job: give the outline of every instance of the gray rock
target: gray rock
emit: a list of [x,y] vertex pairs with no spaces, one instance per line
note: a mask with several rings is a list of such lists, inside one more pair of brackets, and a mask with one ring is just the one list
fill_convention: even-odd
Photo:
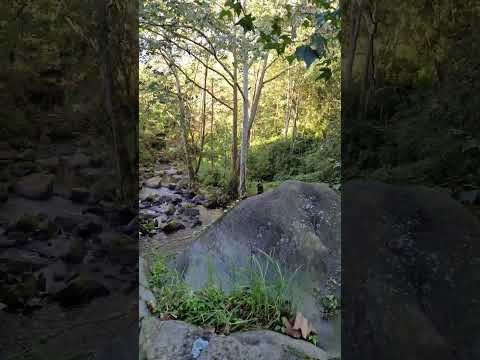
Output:
[[185,216],[194,217],[198,217],[200,213],[199,209],[198,209],[194,207],[189,206],[185,206],[183,212],[183,213]]
[[9,194],[8,193],[8,185],[6,184],[0,183],[0,203],[4,203],[8,201]]
[[39,255],[36,252],[20,249],[11,248],[0,252],[0,272],[10,273],[15,274],[21,274],[35,271],[41,269],[49,264],[49,260],[46,258]]
[[[255,331],[236,333],[229,336],[217,336],[197,327],[178,321],[162,321],[157,318],[152,317],[144,320],[140,334],[140,359],[145,360],[189,360],[193,359],[206,360],[303,360],[308,359],[323,360],[327,359],[326,353],[307,342],[290,338],[281,334],[270,331]],[[191,350],[196,350],[195,344],[200,340],[209,343],[194,355]]]
[[56,293],[53,298],[63,306],[70,306],[88,303],[95,298],[105,296],[107,296],[110,292],[103,284],[89,277],[88,275],[81,274],[76,277],[64,288]]
[[154,177],[144,181],[144,186],[154,189],[157,189],[161,187],[162,185],[161,181],[161,177]]
[[76,202],[80,203],[85,201],[89,198],[90,194],[90,192],[88,189],[80,187],[76,187],[71,189],[70,199],[74,202]]
[[43,168],[50,170],[48,171],[53,171],[59,166],[60,162],[58,157],[51,157],[49,158],[38,159],[37,158],[36,163]]
[[[332,325],[323,319],[320,296],[331,294],[340,295],[341,252],[340,239],[340,197],[325,184],[309,184],[290,180],[274,190],[246,199],[199,235],[190,248],[177,257],[177,269],[185,274],[185,279],[194,291],[206,286],[209,276],[209,266],[211,266],[218,282],[227,290],[230,283],[232,265],[243,267],[248,266],[251,255],[258,255],[262,260],[259,250],[273,256],[287,274],[292,274],[297,270],[291,289],[299,310],[311,321],[318,333],[319,343],[322,347],[335,343],[339,336],[340,329],[332,329]],[[334,351],[339,351],[340,344],[336,342]]]
[[70,215],[72,216],[58,216],[54,219],[54,223],[58,226],[65,232],[71,232],[85,219],[80,215],[75,215],[77,216]]
[[67,158],[66,161],[66,165],[70,168],[74,169],[79,168],[83,168],[87,167],[90,163],[90,158],[86,155],[80,152],[78,152],[73,155]]
[[24,197],[35,200],[41,200],[48,199],[52,195],[54,180],[55,179],[53,175],[48,175],[37,173],[22,177],[15,185],[14,189],[17,194]]
[[167,234],[173,233],[179,230],[184,229],[185,229],[185,225],[175,220],[171,220],[165,225],[161,228],[162,231]]
[[[480,317],[472,314],[480,314],[480,224],[470,212],[445,192],[421,187],[394,186],[385,184],[356,181],[344,184],[342,194],[342,237],[344,253],[341,264],[344,268],[356,270],[344,271],[342,282],[347,290],[342,293],[342,301],[346,309],[356,309],[342,319],[342,330],[348,341],[344,349],[348,352],[348,357],[363,359],[373,358],[386,359],[427,359],[448,360],[458,355],[452,355],[452,349],[460,349],[459,358],[474,359],[474,345],[480,324]],[[369,346],[350,347],[350,344],[368,344]]]
[[206,198],[203,196],[201,195],[197,195],[191,200],[193,204],[200,205],[204,205],[206,202]]

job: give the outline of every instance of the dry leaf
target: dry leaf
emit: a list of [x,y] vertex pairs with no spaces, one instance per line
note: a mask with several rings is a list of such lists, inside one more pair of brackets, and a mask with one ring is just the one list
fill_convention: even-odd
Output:
[[156,312],[156,307],[154,302],[146,301],[146,304],[147,308],[152,314]]
[[175,319],[169,314],[167,313],[163,313],[161,314],[160,315],[160,319],[165,321],[166,320],[171,320]]
[[282,316],[282,321],[285,327],[285,334],[287,334],[287,335],[295,338],[299,338],[301,337],[301,333],[299,330],[293,329],[291,324],[289,320],[287,318],[283,317]]
[[302,338],[307,339],[309,335],[315,331],[313,328],[311,323],[304,317],[302,313],[298,312],[297,313],[295,319],[294,324],[292,328],[295,330],[299,330],[301,332]]

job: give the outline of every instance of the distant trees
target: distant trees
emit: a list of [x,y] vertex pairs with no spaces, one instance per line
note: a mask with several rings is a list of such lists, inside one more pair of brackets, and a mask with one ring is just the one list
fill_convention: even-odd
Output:
[[[294,59],[303,59],[309,67],[315,60],[326,56],[327,36],[318,37],[314,42],[310,40],[316,29],[315,25],[320,12],[329,14],[335,10],[335,2],[324,2],[320,5],[313,1],[298,1],[294,6],[288,1],[280,0],[266,3],[259,0],[228,0],[223,6],[207,1],[152,0],[144,2],[140,19],[142,49],[146,55],[146,64],[162,69],[162,77],[173,76],[178,85],[187,89],[183,95],[186,110],[183,115],[182,105],[175,116],[185,119],[180,127],[184,157],[187,169],[192,167],[191,182],[201,171],[201,164],[206,144],[211,150],[217,140],[212,133],[207,145],[206,124],[207,96],[212,105],[211,118],[215,117],[214,112],[231,115],[229,144],[230,148],[228,182],[228,187],[231,197],[246,195],[248,179],[247,162],[254,124],[261,107],[264,90],[267,85],[282,81],[291,69],[302,66]],[[287,102],[285,110],[292,114],[295,137],[297,133],[297,122],[301,109],[296,98]],[[297,84],[302,82],[301,72],[295,72]],[[219,125],[225,124],[223,115],[215,122]],[[193,149],[198,149],[198,153],[192,160]],[[241,125],[241,139],[239,147],[239,129]],[[197,136],[193,134],[198,122]],[[155,62],[159,55],[163,61]],[[239,124],[240,114],[243,120]],[[169,52],[169,59],[164,55]],[[283,99],[276,99],[283,103]]]

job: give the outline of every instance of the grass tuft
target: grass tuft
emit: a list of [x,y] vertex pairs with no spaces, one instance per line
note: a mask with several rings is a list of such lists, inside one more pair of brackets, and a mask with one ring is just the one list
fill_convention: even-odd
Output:
[[227,293],[216,285],[213,272],[209,270],[209,277],[206,287],[196,292],[189,290],[181,274],[167,265],[168,258],[158,256],[154,261],[151,270],[151,285],[157,301],[154,312],[163,318],[172,318],[185,321],[198,326],[214,328],[216,332],[226,334],[235,331],[257,328],[279,330],[282,326],[282,317],[291,318],[295,312],[294,306],[289,295],[290,284],[296,272],[289,276],[283,272],[279,263],[266,253],[262,252],[257,256],[251,256],[250,265],[244,268],[235,269],[234,273],[232,290]]

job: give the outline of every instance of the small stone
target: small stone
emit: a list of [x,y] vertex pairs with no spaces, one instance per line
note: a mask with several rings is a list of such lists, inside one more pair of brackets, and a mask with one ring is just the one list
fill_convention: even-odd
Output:
[[24,197],[35,200],[43,200],[47,199],[52,195],[54,179],[55,179],[53,175],[48,175],[37,173],[22,177],[15,185],[14,189],[17,194]]
[[154,177],[149,179],[144,182],[144,186],[149,188],[156,189],[160,188],[162,186],[160,177]]
[[85,275],[79,275],[69,283],[66,287],[55,294],[54,300],[58,301],[61,305],[66,307],[88,303],[95,298],[106,296],[111,292],[103,284]]
[[185,225],[175,220],[172,220],[162,227],[162,231],[167,234],[173,233],[179,230],[184,229],[185,229]]
[[88,166],[90,162],[90,158],[84,154],[80,152],[78,152],[66,159],[66,164],[68,167],[73,169],[78,168],[83,168]]

